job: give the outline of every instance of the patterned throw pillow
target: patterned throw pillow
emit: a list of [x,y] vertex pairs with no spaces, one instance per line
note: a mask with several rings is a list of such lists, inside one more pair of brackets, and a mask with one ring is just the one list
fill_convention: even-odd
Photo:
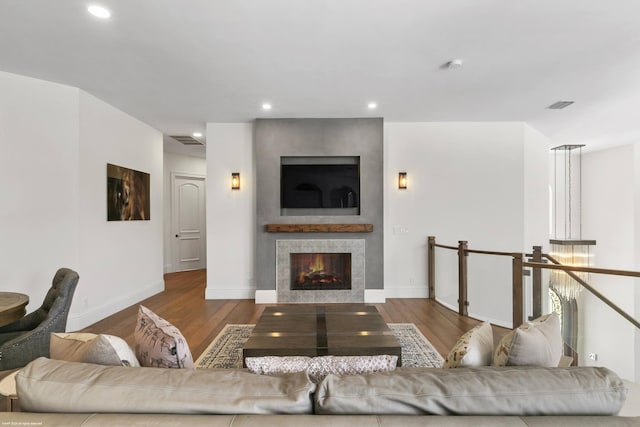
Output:
[[560,329],[560,323],[558,314],[553,312],[526,323],[504,336],[494,351],[493,366],[528,366],[557,367],[562,356],[563,344]]
[[489,322],[484,322],[463,334],[446,357],[443,368],[473,367],[482,366],[489,366],[492,360],[493,346],[493,332]]
[[193,369],[194,365],[193,358],[185,338],[177,328],[145,307],[141,305],[139,307],[138,320],[134,334],[135,348],[135,353],[141,365],[147,367],[174,368],[184,368]]
[[296,356],[280,356],[247,357],[245,361],[249,372],[266,375],[277,375],[281,374],[306,371],[313,383],[320,383],[328,374],[345,375],[394,371],[397,364],[397,356],[385,355],[376,355],[372,356],[320,356],[316,357]]
[[117,336],[102,334],[97,335],[92,333],[52,333],[50,343],[50,358],[53,359],[85,363],[93,363],[102,365],[119,366],[129,366],[136,367],[140,365],[134,353],[126,342]]

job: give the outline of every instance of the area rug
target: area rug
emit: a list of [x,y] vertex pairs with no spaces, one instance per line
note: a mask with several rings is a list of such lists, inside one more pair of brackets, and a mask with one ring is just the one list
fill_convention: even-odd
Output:
[[[232,368],[242,368],[242,349],[244,344],[248,339],[254,326],[249,324],[227,324],[197,360],[195,364],[197,369]],[[443,359],[440,355],[413,323],[392,323],[388,325],[400,343],[401,347],[403,367],[442,367]]]

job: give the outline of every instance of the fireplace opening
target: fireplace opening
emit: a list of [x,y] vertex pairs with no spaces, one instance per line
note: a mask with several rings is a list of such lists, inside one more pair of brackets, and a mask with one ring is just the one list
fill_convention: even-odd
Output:
[[347,290],[351,289],[351,253],[290,253],[290,269],[291,273],[290,290]]

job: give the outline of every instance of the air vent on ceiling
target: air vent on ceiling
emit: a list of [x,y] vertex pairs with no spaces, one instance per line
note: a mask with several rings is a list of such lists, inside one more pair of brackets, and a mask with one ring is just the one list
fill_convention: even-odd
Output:
[[563,109],[573,104],[575,102],[573,101],[558,101],[548,106],[547,109]]
[[171,137],[184,145],[196,146],[201,146],[205,145],[203,141],[198,140],[191,136],[171,136]]

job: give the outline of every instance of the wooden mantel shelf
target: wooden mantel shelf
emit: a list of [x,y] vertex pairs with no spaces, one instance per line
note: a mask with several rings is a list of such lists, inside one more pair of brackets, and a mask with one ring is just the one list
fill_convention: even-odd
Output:
[[266,232],[272,232],[270,233],[281,232],[312,233],[368,233],[373,232],[373,224],[266,224],[265,228]]

